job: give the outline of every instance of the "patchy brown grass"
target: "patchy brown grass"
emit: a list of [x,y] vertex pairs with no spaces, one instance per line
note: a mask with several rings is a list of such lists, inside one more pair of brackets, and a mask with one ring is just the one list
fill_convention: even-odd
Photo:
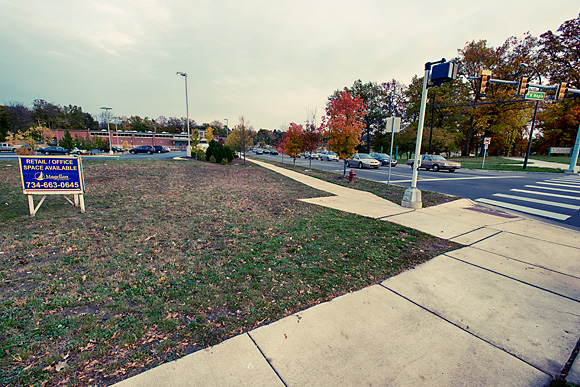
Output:
[[34,218],[29,217],[26,200],[22,194],[17,163],[0,162],[0,224],[0,385],[20,386],[35,385],[104,386],[342,294],[376,283],[452,248],[455,244],[400,226],[304,203],[296,199],[325,195],[320,192],[253,165],[219,165],[193,161],[116,160],[103,162],[84,161],[87,214],[81,214],[61,197],[49,197]]

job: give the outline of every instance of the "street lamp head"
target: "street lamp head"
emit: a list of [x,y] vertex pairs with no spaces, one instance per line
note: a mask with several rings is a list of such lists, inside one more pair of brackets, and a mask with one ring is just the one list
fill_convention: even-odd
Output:
[[520,63],[520,67],[523,68],[529,68],[533,70],[536,74],[538,77],[540,85],[542,83],[541,76],[540,72],[534,67],[529,65],[525,63]]
[[176,72],[177,75],[180,75],[184,77],[187,77],[187,73],[183,72]]

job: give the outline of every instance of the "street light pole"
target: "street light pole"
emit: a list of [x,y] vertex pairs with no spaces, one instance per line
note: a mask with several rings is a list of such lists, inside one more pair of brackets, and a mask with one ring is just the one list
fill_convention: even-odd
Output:
[[189,117],[188,106],[188,98],[187,77],[187,73],[183,72],[177,72],[176,74],[184,77],[185,79],[185,85],[186,105],[186,113],[187,121],[188,147],[187,152],[191,152],[190,131]]
[[108,115],[108,110],[109,110],[113,109],[109,107],[101,107],[105,112],[105,117],[107,121],[108,134],[109,140],[109,154],[113,155],[112,146],[112,142],[110,129],[109,120],[110,122]]
[[226,118],[223,119],[226,121],[226,138],[229,134],[229,120]]
[[[534,128],[535,126],[535,122],[537,114],[539,102],[539,100],[536,100],[535,105],[534,113],[530,130],[529,140],[528,142],[526,154],[524,160],[523,169],[527,168],[528,161],[531,148],[532,141]],[[521,62],[520,67],[529,68],[533,69],[537,75],[539,79],[539,83],[541,86],[542,82],[541,76],[539,72],[535,67],[527,65],[528,64],[522,63]]]

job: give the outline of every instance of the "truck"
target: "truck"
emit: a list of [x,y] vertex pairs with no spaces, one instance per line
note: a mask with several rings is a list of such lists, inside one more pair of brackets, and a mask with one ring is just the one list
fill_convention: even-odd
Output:
[[16,149],[20,147],[9,143],[2,142],[1,144],[0,142],[0,152],[3,151],[14,152],[15,150]]

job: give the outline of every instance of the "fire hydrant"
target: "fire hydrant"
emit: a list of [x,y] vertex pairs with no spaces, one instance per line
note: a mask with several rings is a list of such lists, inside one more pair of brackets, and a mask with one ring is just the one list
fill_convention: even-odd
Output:
[[354,176],[355,178],[356,174],[355,172],[351,170],[349,174],[349,183],[352,183],[354,180]]

